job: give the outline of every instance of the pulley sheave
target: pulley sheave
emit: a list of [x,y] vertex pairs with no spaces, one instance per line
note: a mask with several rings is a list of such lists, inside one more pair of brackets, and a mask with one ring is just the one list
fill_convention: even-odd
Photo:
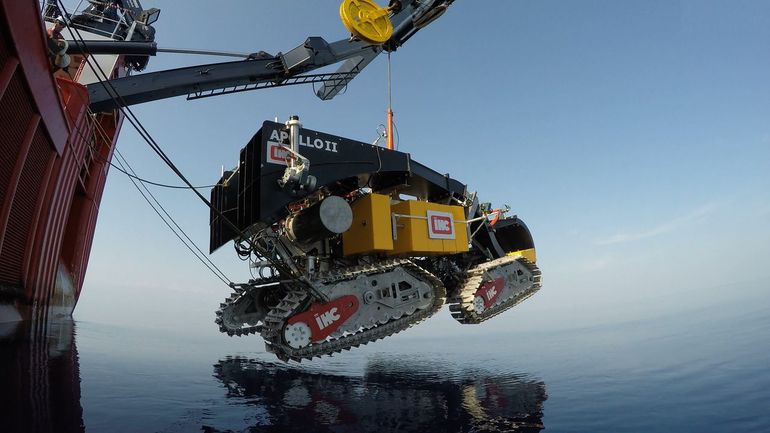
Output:
[[393,31],[393,27],[389,15],[389,9],[381,7],[371,0],[344,0],[340,6],[340,18],[347,29],[356,37],[362,40],[375,44],[382,44],[386,42],[391,38]]

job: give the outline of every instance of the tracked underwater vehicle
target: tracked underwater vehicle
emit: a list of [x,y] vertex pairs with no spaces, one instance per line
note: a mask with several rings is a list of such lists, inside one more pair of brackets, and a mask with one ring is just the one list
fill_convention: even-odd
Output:
[[308,359],[357,347],[407,329],[439,311],[446,302],[454,319],[464,324],[479,324],[519,304],[541,288],[541,273],[537,267],[535,247],[529,229],[517,216],[506,216],[507,209],[495,209],[481,201],[460,182],[411,159],[406,153],[303,128],[295,115],[284,124],[267,121],[240,153],[239,166],[225,173],[211,193],[212,204],[210,248],[212,252],[232,240],[240,257],[249,260],[256,277],[247,283],[233,285],[234,290],[216,312],[216,322],[227,335],[261,334],[268,350],[284,361]]

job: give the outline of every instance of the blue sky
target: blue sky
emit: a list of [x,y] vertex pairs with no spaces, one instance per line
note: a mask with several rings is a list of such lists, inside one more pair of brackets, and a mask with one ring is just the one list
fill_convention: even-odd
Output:
[[[770,3],[763,1],[581,1],[457,0],[447,13],[393,54],[393,98],[401,150],[411,152],[413,158],[468,184],[482,199],[510,206],[533,230],[545,284],[540,293],[495,322],[494,329],[549,326],[567,328],[620,318],[650,315],[671,305],[685,307],[725,299],[724,285],[738,283],[733,299],[770,286],[770,130]],[[216,332],[212,312],[229,292],[172,236],[122,173],[110,172],[84,289],[75,318],[123,324],[172,327],[182,321],[202,332]],[[346,93],[330,101],[318,101],[310,87],[274,89],[188,102],[179,98],[135,106],[134,112],[185,174],[196,184],[214,184],[222,167],[234,167],[240,150],[264,121],[298,114],[307,128],[372,142],[386,112],[386,63],[383,55],[351,83]],[[158,46],[245,51],[287,52],[311,35],[332,41],[346,37],[335,1],[226,1],[215,4],[147,0],[144,5],[162,8],[157,34]],[[154,190],[182,226],[205,251],[208,240],[208,210],[190,192]],[[126,124],[117,146],[142,177],[178,185],[173,175]],[[420,335],[483,332],[453,324],[446,311],[414,331]],[[248,280],[248,269],[227,246],[212,257],[232,280]],[[227,59],[164,54],[150,61],[150,71]]]

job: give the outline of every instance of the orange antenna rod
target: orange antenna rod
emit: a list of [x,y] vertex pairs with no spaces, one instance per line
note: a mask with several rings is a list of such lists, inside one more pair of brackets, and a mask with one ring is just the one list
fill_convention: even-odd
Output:
[[393,111],[389,106],[387,113],[387,148],[390,150],[394,150],[393,133]]
[[394,150],[393,131],[393,122],[392,99],[391,70],[391,54],[389,50],[388,55],[388,98],[387,121],[387,148],[390,150]]

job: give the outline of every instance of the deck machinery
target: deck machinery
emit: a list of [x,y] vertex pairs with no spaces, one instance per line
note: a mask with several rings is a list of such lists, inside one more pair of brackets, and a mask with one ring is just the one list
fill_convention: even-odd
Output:
[[532,236],[523,221],[481,201],[460,182],[411,159],[410,154],[303,128],[295,115],[284,124],[266,121],[240,154],[239,166],[225,173],[211,193],[212,202],[210,247],[212,252],[232,240],[239,255],[249,260],[255,276],[249,283],[233,285],[234,292],[221,304],[215,319],[221,331],[232,336],[260,333],[268,350],[283,360],[301,360],[340,352],[400,332],[435,314],[446,302],[453,317],[463,324],[479,324],[522,302],[542,286]]

